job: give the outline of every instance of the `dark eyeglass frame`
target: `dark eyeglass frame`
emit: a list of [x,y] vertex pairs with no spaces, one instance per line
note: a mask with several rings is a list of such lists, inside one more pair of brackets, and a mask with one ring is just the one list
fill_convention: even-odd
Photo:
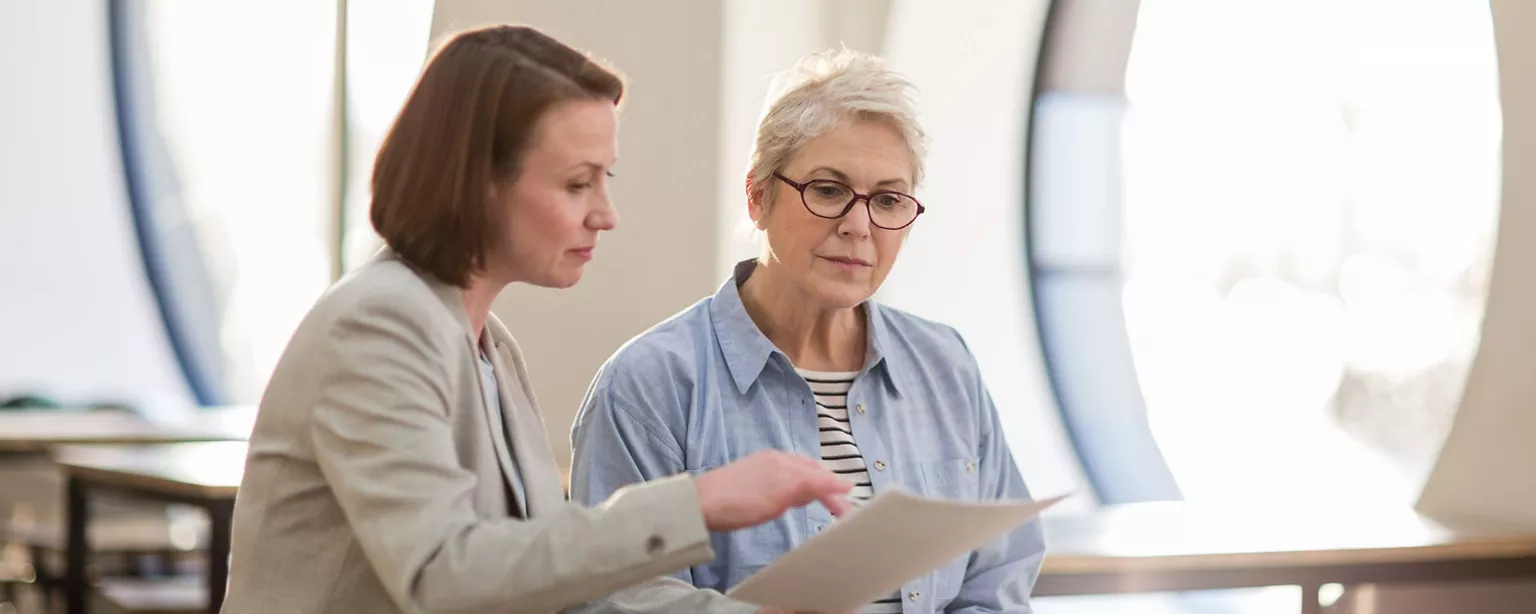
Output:
[[[901,192],[890,190],[875,191],[868,194],[860,194],[850,186],[842,182],[830,179],[814,179],[804,182],[796,182],[775,171],[773,176],[793,188],[799,193],[803,205],[811,214],[824,219],[838,219],[848,214],[859,201],[863,200],[870,218],[870,223],[879,228],[889,230],[898,230],[909,227],[926,209],[917,198]],[[917,207],[917,211],[911,220],[899,227],[888,227],[875,222],[875,217],[872,210],[871,199],[882,194],[891,194],[910,199]],[[805,189],[815,183],[831,183],[845,188],[852,196],[849,201],[837,215],[829,216],[818,213],[805,201]]]

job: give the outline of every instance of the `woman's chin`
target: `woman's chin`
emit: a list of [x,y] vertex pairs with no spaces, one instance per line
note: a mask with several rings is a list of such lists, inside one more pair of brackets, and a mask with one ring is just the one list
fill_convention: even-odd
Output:
[[551,271],[540,277],[529,282],[533,285],[546,288],[559,289],[568,289],[578,284],[583,275],[583,267],[579,265],[572,267],[564,267]]
[[865,284],[853,284],[828,280],[823,280],[814,290],[814,295],[825,307],[850,309],[858,306],[873,295],[873,291]]

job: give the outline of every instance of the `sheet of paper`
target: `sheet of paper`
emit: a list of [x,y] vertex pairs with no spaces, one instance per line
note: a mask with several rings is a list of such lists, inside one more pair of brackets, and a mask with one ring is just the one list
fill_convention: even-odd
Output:
[[890,595],[907,582],[925,574],[1028,521],[1066,496],[1039,501],[1008,501],[973,503],[928,498],[901,491],[886,491],[728,591],[732,598],[760,606],[794,612],[819,612],[833,614],[856,611],[859,607]]

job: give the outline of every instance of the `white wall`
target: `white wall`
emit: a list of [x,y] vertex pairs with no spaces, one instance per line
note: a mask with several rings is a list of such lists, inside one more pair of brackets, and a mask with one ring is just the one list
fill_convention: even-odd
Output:
[[1025,262],[1023,214],[1026,131],[1035,60],[1047,3],[1040,1],[977,4],[961,11],[947,3],[918,0],[897,0],[893,6],[885,52],[893,67],[911,77],[921,92],[922,121],[932,140],[925,182],[916,195],[928,209],[913,228],[900,259],[879,294],[889,304],[956,326],[976,356],[1003,419],[1008,442],[1033,493],[1042,496],[1073,492],[1078,494],[1055,511],[1080,509],[1095,502],[1067,439],[1045,372],[1036,331]]
[[[972,344],[1007,421],[1008,436],[1033,487],[1041,494],[1084,489],[1043,378],[1023,269],[1021,213],[1024,123],[1043,1],[984,4],[964,10],[925,0],[656,1],[630,4],[589,0],[438,0],[432,34],[494,21],[530,22],[615,61],[631,80],[615,191],[624,221],[602,247],[585,283],[569,292],[514,289],[497,305],[535,361],[535,379],[558,455],[566,456],[569,421],[594,370],[624,340],[714,290],[741,248],[729,235],[740,218],[740,180],[768,75],[807,51],[840,42],[862,49],[884,48],[894,67],[912,76],[924,94],[924,120],[934,139],[929,180],[919,194],[930,206],[881,296],[892,304],[956,325]],[[86,0],[0,3],[0,100],[0,261],[0,396],[39,391],[69,402],[123,400],[157,407],[189,403],[142,271],[124,194],[111,93],[104,3]],[[1536,6],[1520,0],[1494,0],[1505,116],[1505,182],[1500,238],[1480,353],[1457,423],[1419,504],[1428,513],[1493,516],[1536,524],[1536,482],[1528,478],[1536,453],[1523,444],[1536,429],[1536,413],[1525,410],[1536,389],[1528,373],[1536,357],[1536,279],[1529,271],[1536,247],[1520,238],[1536,232],[1536,182],[1521,171],[1536,162],[1536,96],[1536,45],[1523,37],[1536,21]],[[956,265],[955,246],[964,245],[966,259],[982,265]]]
[[514,286],[496,303],[495,312],[508,322],[530,360],[531,373],[556,456],[562,464],[569,462],[569,427],[590,379],[604,360],[626,340],[716,290],[736,260],[757,254],[751,235],[737,234],[744,216],[743,183],[754,132],[771,73],[781,70],[807,52],[839,44],[878,53],[890,0],[788,0],[784,2],[663,0],[641,3],[619,3],[596,0],[437,0],[432,32],[434,41],[453,30],[496,22],[527,23],[615,64],[631,84],[622,116],[614,194],[621,218],[618,230],[606,236],[582,283],[566,292]]
[[145,278],[125,196],[112,98],[105,3],[93,0],[51,0],[47,2],[0,2],[0,116],[0,381],[0,398],[25,392],[47,394],[63,402],[127,401],[158,409],[190,403],[190,394],[174,361]]
[[881,53],[887,26],[891,0],[783,0],[775,2],[756,0],[724,0],[723,5],[722,69],[719,160],[721,161],[718,199],[716,276],[722,280],[729,276],[736,262],[759,255],[762,247],[746,213],[744,183],[756,132],[772,75],[785,69],[808,53],[838,46],[873,53]]
[[[565,460],[570,420],[593,373],[618,344],[716,289],[731,261],[756,252],[729,235],[741,218],[741,181],[768,77],[808,51],[839,44],[879,52],[897,15],[890,0],[790,0],[785,2],[665,0],[645,3],[545,0],[438,0],[433,19],[433,39],[451,30],[493,22],[529,22],[614,61],[630,80],[632,93],[624,113],[615,195],[622,217],[620,229],[606,238],[584,284],[564,293],[517,287],[496,305],[534,361],[533,374],[557,453]],[[69,402],[124,400],[157,407],[189,405],[190,395],[175,364],[143,273],[126,203],[112,103],[104,4],[85,0],[0,4],[0,78],[15,95],[0,97],[0,257],[10,263],[0,269],[0,396],[35,390]],[[1024,359],[1027,335],[999,349],[992,340],[1030,332],[1026,318],[1012,313],[994,329],[970,313],[914,302],[931,316],[954,320],[973,342],[1003,407],[1030,407],[1029,421],[1011,421],[1010,435],[1037,490],[1056,491],[1062,481],[1036,477],[1061,468],[1064,448],[1046,404],[1012,393],[1017,367],[1036,368]],[[937,263],[918,239],[900,267],[921,275]],[[922,39],[928,33],[912,31],[925,17],[908,6],[901,35]],[[960,23],[951,14],[937,22],[952,30]],[[932,215],[924,223],[942,227],[945,216]],[[1047,428],[1032,426],[1038,416],[1046,416]],[[932,94],[954,83],[925,86]]]
[[[770,3],[747,0],[726,1],[723,64],[717,277],[723,279],[736,261],[756,255],[760,249],[746,223],[743,182],[757,122],[771,76],[807,52],[838,45],[886,55],[892,66],[914,78],[924,101],[922,120],[935,142],[928,162],[929,178],[919,197],[932,205],[915,230],[879,297],[894,305],[957,326],[975,352],[1005,420],[1005,429],[1030,486],[1038,493],[1085,492],[1062,510],[1094,502],[1067,440],[1045,378],[1034,330],[1023,260],[1022,184],[1025,126],[1037,33],[1043,24],[1044,2],[1001,3],[963,12],[936,2],[891,0],[792,0]],[[964,246],[963,260],[985,264],[957,265],[956,246]]]
[[[1536,361],[1536,245],[1529,240],[1536,232],[1536,179],[1528,171],[1536,162],[1536,34],[1536,5],[1526,0],[1492,0],[1503,114],[1503,181],[1498,240],[1485,311],[1482,338],[1452,430],[1423,488],[1418,505],[1419,512],[1436,518],[1484,520],[1500,526],[1536,528],[1536,448],[1530,445],[1536,430],[1536,378],[1531,377]],[[1443,612],[1528,613],[1536,596],[1536,582],[1484,582],[1382,587],[1355,596],[1353,613],[1438,614]]]
[[1419,508],[1430,515],[1485,517],[1536,527],[1536,448],[1530,444],[1536,432],[1536,376],[1536,278],[1536,244],[1529,239],[1536,234],[1536,177],[1529,172],[1536,164],[1536,38],[1536,5],[1526,0],[1495,0],[1491,2],[1500,67],[1499,77],[1503,112],[1503,188],[1495,262],[1491,273],[1480,348],[1469,377],[1455,423],[1420,497]]
[[509,325],[529,359],[531,374],[557,460],[569,463],[569,428],[583,394],[600,364],[627,339],[714,291],[717,285],[715,249],[717,224],[716,187],[719,175],[721,6],[713,2],[666,0],[639,3],[590,0],[438,0],[432,32],[435,41],[445,32],[495,22],[518,22],[536,26],[566,42],[607,59],[626,75],[630,88],[622,115],[613,196],[620,214],[619,229],[605,235],[581,284],[567,291],[550,291],[518,285],[505,292],[493,308]]
[[719,158],[721,162],[717,203],[718,211],[716,234],[716,276],[722,280],[729,276],[735,263],[759,255],[761,246],[746,213],[744,183],[754,141],[756,125],[760,117],[772,74],[785,69],[803,55],[822,47],[824,42],[819,25],[822,0],[785,0],[777,2],[763,2],[756,0],[725,0],[722,49],[721,111],[719,130]]

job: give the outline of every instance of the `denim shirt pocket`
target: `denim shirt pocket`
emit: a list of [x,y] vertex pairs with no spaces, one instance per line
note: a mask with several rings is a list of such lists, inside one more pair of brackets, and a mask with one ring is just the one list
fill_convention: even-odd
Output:
[[[791,509],[779,517],[756,526],[725,532],[712,533],[711,540],[715,553],[715,559],[699,565],[708,569],[715,582],[708,585],[694,584],[702,588],[709,588],[724,592],[773,562],[798,544],[801,539],[797,526],[805,522],[806,509]],[[708,453],[689,465],[686,471],[695,477],[724,467],[737,460]]]
[[969,457],[926,462],[920,465],[924,495],[937,498],[965,501],[974,501],[978,499],[979,483],[979,464],[977,458]]
[[788,515],[776,519],[757,526],[736,530],[726,534],[726,546],[716,552],[716,559],[710,564],[717,565],[721,576],[726,579],[726,591],[762,568],[769,565],[797,545]]
[[[936,498],[963,501],[976,501],[979,497],[979,465],[975,457],[925,462],[920,464],[923,488],[923,495]],[[946,603],[957,596],[963,583],[970,555],[967,553],[945,564],[933,572],[933,603]]]

